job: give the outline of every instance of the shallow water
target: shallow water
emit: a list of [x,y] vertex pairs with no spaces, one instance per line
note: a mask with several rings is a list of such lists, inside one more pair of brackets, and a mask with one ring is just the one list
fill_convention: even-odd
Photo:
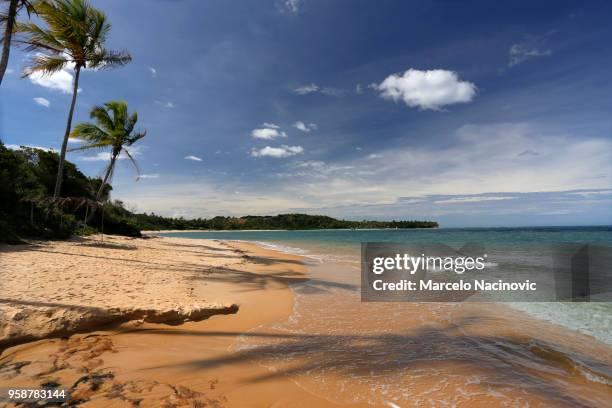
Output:
[[[560,242],[612,243],[610,229],[518,229],[431,231],[308,231],[189,233],[191,237],[263,241],[281,250],[300,253],[307,256],[311,280],[293,287],[296,297],[294,312],[287,322],[255,329],[241,337],[234,347],[255,356],[260,363],[271,369],[271,375],[290,374],[300,386],[341,403],[366,402],[379,406],[611,406],[612,396],[612,315],[609,303],[591,303],[573,304],[519,302],[511,304],[483,303],[365,303],[360,301],[358,241],[385,241],[428,240],[459,245],[467,241],[486,240],[515,248],[527,241],[536,244]],[[518,263],[525,262],[518,252],[506,251],[505,256]]]

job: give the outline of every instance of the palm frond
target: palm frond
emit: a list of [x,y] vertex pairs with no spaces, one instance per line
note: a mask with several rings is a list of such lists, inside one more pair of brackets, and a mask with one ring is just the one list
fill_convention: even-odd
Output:
[[110,134],[94,124],[84,122],[76,125],[70,134],[70,138],[77,138],[85,140],[91,142],[96,143],[100,143],[104,142],[109,145],[113,145],[113,139]]
[[89,55],[87,67],[92,68],[102,69],[106,69],[113,68],[125,65],[132,61],[131,55],[126,51],[113,51],[102,48],[93,52]]
[[146,131],[144,131],[139,133],[138,133],[133,136],[127,138],[126,145],[129,146],[133,145],[134,143],[143,138],[146,136]]
[[137,163],[128,150],[124,148],[123,150],[127,156],[134,166],[136,170],[137,174],[137,181],[140,177],[141,172]]
[[25,77],[29,76],[35,72],[40,72],[44,75],[49,75],[57,72],[61,70],[68,65],[70,61],[61,55],[52,56],[40,54],[33,58],[32,62],[24,69],[22,76]]
[[107,133],[113,133],[115,129],[114,122],[110,116],[105,106],[95,106],[90,112],[90,117],[96,120],[100,127],[106,130]]
[[44,29],[32,22],[16,22],[15,29],[17,35],[15,41],[20,44],[24,45],[25,50],[28,52],[41,49],[46,51],[50,51],[54,53],[62,53],[66,46],[48,29]]
[[128,118],[126,123],[125,130],[128,135],[133,131],[136,124],[138,120],[138,114],[137,112],[133,112]]
[[125,123],[127,118],[128,112],[127,114],[128,107],[126,101],[112,101],[105,104],[105,108],[113,113],[113,126],[116,131],[125,131]]
[[[109,68],[123,65],[131,61],[131,56],[125,51],[111,51],[104,48],[104,44],[111,27],[104,13],[95,8],[86,0],[39,0],[33,3],[33,8],[42,21],[46,22],[46,27],[43,28],[32,22],[18,24],[17,28],[18,36],[17,43],[22,44],[26,52],[39,51],[53,55],[67,55],[67,60],[75,63],[77,67],[104,68]],[[32,64],[31,71],[45,71],[45,69]]]
[[103,149],[107,148],[113,144],[106,142],[100,142],[98,143],[93,143],[73,148],[67,149],[67,151],[72,152],[89,150],[96,149]]

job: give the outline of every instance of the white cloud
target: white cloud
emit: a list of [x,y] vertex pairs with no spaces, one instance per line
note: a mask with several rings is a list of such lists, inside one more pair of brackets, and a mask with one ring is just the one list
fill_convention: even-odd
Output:
[[264,122],[262,126],[267,128],[271,128],[278,129],[281,127],[279,125],[272,123]]
[[58,90],[62,92],[67,94],[72,93],[73,83],[73,76],[67,69],[63,69],[55,73],[47,75],[43,75],[41,72],[36,72],[32,73],[28,76],[31,82],[38,85],[54,90]]
[[293,128],[294,127],[303,132],[307,133],[318,129],[318,125],[316,123],[312,123],[306,124],[302,121],[298,121],[293,124]]
[[83,161],[109,161],[111,157],[111,156],[110,152],[99,152],[94,155],[90,156],[83,156],[78,158],[78,160]]
[[[99,152],[93,155],[87,156],[82,156],[77,159],[83,161],[110,161],[111,157],[111,153],[107,151],[105,152]],[[140,156],[142,152],[143,146],[131,146],[129,150],[132,157]],[[117,160],[124,160],[128,158],[123,150],[117,158]]]
[[341,96],[343,93],[343,91],[339,89],[327,87],[322,87],[314,83],[310,83],[312,84],[307,84],[293,89],[293,93],[300,95],[305,95],[313,93],[319,93],[331,96]]
[[196,161],[201,162],[203,159],[197,156],[192,155],[189,155],[184,157],[185,161],[186,160]]
[[305,95],[310,93],[317,92],[320,90],[319,86],[313,83],[305,85],[304,85],[294,89],[293,92],[299,95]]
[[456,73],[452,71],[439,69],[423,71],[410,69],[401,74],[392,74],[379,84],[374,84],[373,88],[380,91],[382,97],[396,101],[401,100],[408,106],[423,109],[439,110],[441,107],[452,104],[470,102],[476,94],[476,87],[472,82],[460,81]]
[[261,149],[251,149],[251,156],[256,157],[265,157],[265,156],[277,158],[284,158],[292,156],[303,153],[303,147],[299,146],[291,146],[283,145],[280,147],[273,147],[267,146]]
[[48,108],[50,105],[50,101],[45,98],[41,97],[36,97],[32,99],[39,105]]
[[[610,189],[610,175],[612,171],[612,141],[601,138],[549,133],[529,124],[496,123],[487,125],[466,125],[457,130],[453,140],[442,146],[431,147],[414,145],[392,147],[371,153],[385,158],[368,160],[363,157],[350,157],[324,165],[316,161],[275,174],[275,192],[282,192],[289,197],[303,197],[313,208],[347,206],[359,206],[363,212],[357,215],[385,214],[381,208],[369,213],[369,205],[393,204],[402,196],[419,197],[429,195],[470,195],[487,193],[496,197],[503,195],[494,192],[506,192],[513,197],[520,193],[562,191],[585,189]],[[517,160],[517,156],[527,149],[539,152],[538,160]],[[483,204],[512,203],[508,200],[481,200]],[[443,205],[458,207],[457,201]],[[472,206],[479,203],[470,198]]]
[[159,178],[160,175],[156,173],[154,174],[141,174],[139,177],[139,178],[144,179],[154,179]]
[[284,3],[285,9],[294,14],[298,13],[299,9],[301,5],[301,0],[285,0]]
[[545,48],[545,42],[549,34],[541,36],[526,36],[523,42],[513,44],[509,50],[509,68],[533,58],[534,58],[552,55],[552,51]]
[[172,102],[168,101],[169,102],[164,102],[157,100],[153,101],[157,104],[162,106],[166,108],[175,108],[176,105]]
[[435,204],[454,203],[468,203],[489,201],[510,200],[516,199],[518,197],[506,196],[488,196],[483,196],[461,197],[455,197],[448,199],[434,201]]
[[54,151],[56,150],[52,148],[35,145],[25,144],[18,145],[12,144],[8,144],[4,146],[12,150],[21,150],[22,147],[29,148],[38,149],[48,151]]
[[369,156],[368,154],[368,159],[376,159],[384,157],[380,154],[370,154]]
[[281,137],[287,137],[287,134],[285,132],[281,131],[277,128],[258,128],[251,131],[251,136],[254,138],[259,139],[272,140]]
[[608,189],[605,189],[601,190],[589,190],[579,191],[568,193],[571,195],[578,195],[583,197],[587,197],[605,195],[612,195],[612,190]]
[[157,70],[153,67],[149,66],[148,69],[150,71],[151,75],[153,78],[157,77]]

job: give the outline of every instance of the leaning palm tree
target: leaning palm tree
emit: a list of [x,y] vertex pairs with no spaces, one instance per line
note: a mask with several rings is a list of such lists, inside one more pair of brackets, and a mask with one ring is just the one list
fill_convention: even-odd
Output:
[[9,3],[7,11],[0,12],[0,26],[4,26],[4,34],[2,38],[2,54],[0,60],[0,85],[2,81],[8,65],[11,44],[12,38],[15,28],[16,19],[17,15],[21,9],[25,8],[29,16],[33,10],[34,11],[33,7],[30,1],[26,0],[3,0]]
[[85,68],[109,68],[123,65],[131,61],[131,56],[126,52],[110,51],[104,48],[104,43],[111,27],[104,13],[91,6],[87,0],[38,0],[33,4],[37,14],[48,26],[44,28],[32,22],[17,24],[17,32],[25,37],[18,42],[24,44],[27,52],[37,51],[31,63],[24,71],[24,76],[35,74],[49,75],[57,72],[67,67],[73,67],[74,71],[72,98],[67,120],[61,151],[54,193],[54,199],[60,195],[63,173],[63,167],[78,90],[80,71]]
[[100,106],[94,107],[90,113],[90,117],[95,120],[96,124],[90,123],[78,123],[70,134],[70,138],[77,138],[84,141],[85,145],[69,150],[73,151],[110,148],[110,160],[105,172],[102,182],[96,194],[96,201],[100,201],[105,186],[112,177],[117,159],[122,152],[131,160],[139,175],[139,167],[127,147],[131,146],[146,135],[146,131],[140,132],[134,132],[134,128],[138,118],[137,111],[129,115],[127,101],[112,101]]

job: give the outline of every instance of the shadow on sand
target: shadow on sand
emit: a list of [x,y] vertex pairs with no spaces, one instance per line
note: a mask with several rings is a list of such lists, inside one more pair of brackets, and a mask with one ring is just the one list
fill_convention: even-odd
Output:
[[[140,329],[135,331],[172,336],[215,337],[224,337],[234,341],[239,338],[255,340],[258,345],[239,350],[220,358],[211,358],[150,368],[157,369],[211,370],[223,366],[245,362],[266,363],[275,360],[276,369],[266,374],[250,378],[248,382],[255,383],[282,376],[309,375],[329,372],[345,377],[375,378],[381,376],[390,376],[401,382],[399,375],[421,375],[428,370],[452,374],[468,372],[484,380],[493,391],[503,392],[508,385],[516,387],[526,393],[543,397],[555,406],[588,407],[593,406],[569,391],[565,384],[568,377],[589,386],[596,387],[605,395],[612,383],[612,367],[556,345],[532,339],[481,335],[465,335],[458,329],[479,322],[479,317],[467,317],[458,322],[442,327],[418,327],[403,334],[351,335],[333,335],[262,332],[229,332],[217,331],[205,332],[184,330]],[[597,379],[600,383],[589,382],[588,377]]]

